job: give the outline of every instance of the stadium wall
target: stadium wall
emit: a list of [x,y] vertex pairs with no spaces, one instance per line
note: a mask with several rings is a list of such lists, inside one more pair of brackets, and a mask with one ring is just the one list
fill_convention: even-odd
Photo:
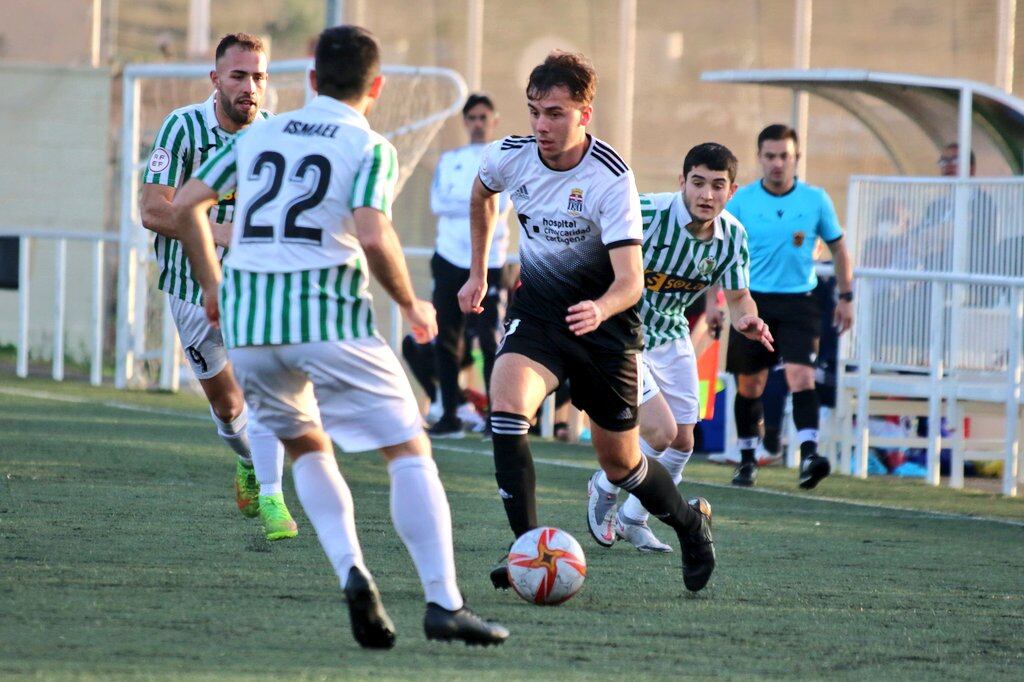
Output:
[[[111,71],[98,69],[0,63],[0,88],[5,102],[0,111],[0,148],[4,149],[5,163],[0,164],[0,229],[33,231],[52,230],[95,232],[107,231],[107,208],[110,197],[110,127]],[[89,346],[89,308],[92,285],[90,244],[69,240],[67,247],[66,352],[73,359],[87,359]],[[31,269],[30,352],[33,357],[49,357],[52,353],[54,284],[54,243],[35,239],[30,261]],[[4,290],[0,292],[0,344],[14,344],[18,333],[17,291]],[[108,257],[116,257],[115,249],[108,247]]]

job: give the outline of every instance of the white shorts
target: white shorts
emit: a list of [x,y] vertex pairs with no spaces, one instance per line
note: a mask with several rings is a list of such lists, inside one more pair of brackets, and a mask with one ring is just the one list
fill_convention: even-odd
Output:
[[172,317],[177,328],[182,347],[193,371],[197,379],[204,380],[214,377],[226,367],[228,360],[221,332],[210,325],[206,317],[204,308],[185,301],[171,294],[167,294]]
[[640,405],[644,404],[656,396],[660,392],[660,388],[652,373],[647,361],[646,352],[641,355],[641,392]]
[[234,347],[229,352],[233,367],[248,404],[260,422],[281,439],[295,438],[321,426],[343,451],[356,452],[376,449],[409,441],[422,432],[422,419],[410,384],[396,356],[380,336],[363,339],[269,346]]
[[[643,351],[644,376],[643,401],[648,400],[660,391],[663,395],[677,424],[697,424],[700,413],[698,396],[699,384],[695,353],[690,340],[686,337]],[[648,398],[648,376],[655,384]]]

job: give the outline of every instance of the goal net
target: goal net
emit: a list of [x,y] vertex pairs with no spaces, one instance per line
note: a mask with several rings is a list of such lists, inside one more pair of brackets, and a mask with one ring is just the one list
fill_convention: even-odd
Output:
[[[212,91],[208,65],[194,64],[129,65],[124,71],[120,196],[120,251],[118,281],[116,363],[115,386],[177,390],[183,358],[164,295],[155,288],[157,269],[153,248],[153,234],[141,226],[138,205],[140,175],[154,138],[165,117],[174,109],[207,99]],[[401,189],[445,121],[460,109],[468,91],[459,73],[443,68],[385,65],[386,88],[368,116],[372,128],[386,136],[396,147],[400,164],[397,192]],[[307,86],[311,60],[272,61],[265,108],[276,113],[298,108],[314,94]]]

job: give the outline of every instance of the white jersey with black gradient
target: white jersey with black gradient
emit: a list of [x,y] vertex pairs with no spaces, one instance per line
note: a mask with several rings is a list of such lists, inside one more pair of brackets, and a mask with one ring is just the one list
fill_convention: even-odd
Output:
[[[521,281],[508,317],[528,317],[566,328],[567,308],[584,300],[597,300],[607,291],[615,278],[608,251],[621,246],[642,244],[643,234],[639,200],[633,173],[609,145],[588,134],[586,151],[578,164],[569,170],[555,170],[544,164],[533,136],[509,136],[488,146],[478,171],[482,184],[493,192],[509,191],[522,233],[520,239]],[[578,338],[582,344],[610,351],[639,350],[642,345],[637,305],[606,319],[597,330]]]

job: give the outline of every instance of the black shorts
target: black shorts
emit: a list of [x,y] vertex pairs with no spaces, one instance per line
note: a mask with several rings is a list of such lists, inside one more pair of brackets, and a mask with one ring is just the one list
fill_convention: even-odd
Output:
[[499,345],[497,355],[512,353],[520,354],[544,366],[556,376],[560,384],[568,378],[572,403],[579,409],[586,412],[592,421],[605,430],[618,432],[630,430],[637,425],[640,387],[640,354],[635,351],[614,352],[597,350],[584,345],[569,330],[532,318],[514,318],[510,316],[504,322],[505,332]]
[[766,322],[774,339],[775,352],[771,352],[758,342],[750,340],[734,330],[730,332],[727,353],[727,371],[734,374],[754,374],[774,367],[781,362],[812,366],[816,363],[821,326],[820,304],[813,292],[794,294],[776,294],[751,292],[758,309],[759,316]]

